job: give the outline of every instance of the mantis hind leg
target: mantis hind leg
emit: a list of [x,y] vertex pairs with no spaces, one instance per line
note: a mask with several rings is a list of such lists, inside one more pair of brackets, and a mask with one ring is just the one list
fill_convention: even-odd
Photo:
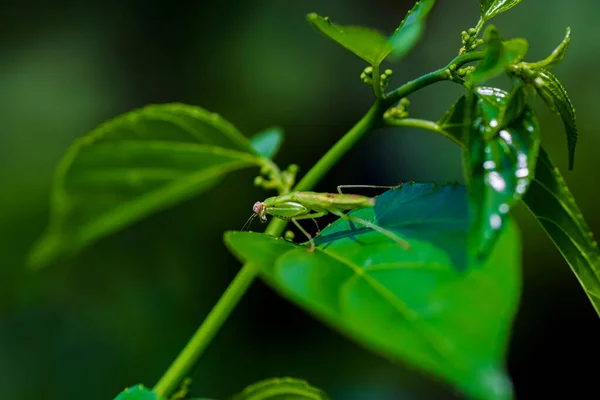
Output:
[[346,220],[351,221],[364,226],[384,235],[397,243],[406,250],[410,250],[410,244],[404,239],[400,237],[394,233],[371,222],[360,218],[348,215],[342,212],[332,210],[331,213],[336,215]]
[[315,250],[315,245],[314,241],[313,236],[308,233],[297,221],[298,220],[306,219],[310,219],[314,222],[317,227],[317,232],[316,236],[320,234],[320,229],[316,220],[318,218],[326,215],[329,213],[326,211],[322,212],[311,213],[294,218],[290,219],[296,226],[308,239],[310,243],[310,247],[309,251],[312,252]]
[[306,236],[310,243],[310,247],[309,252],[314,252],[316,246],[315,245],[313,237],[298,223],[296,219],[291,219],[291,220],[302,233]]
[[392,186],[372,185],[338,185],[337,188],[339,194],[343,194],[342,189],[343,188],[380,188],[389,189],[396,188],[403,185],[402,184],[401,182],[399,185]]

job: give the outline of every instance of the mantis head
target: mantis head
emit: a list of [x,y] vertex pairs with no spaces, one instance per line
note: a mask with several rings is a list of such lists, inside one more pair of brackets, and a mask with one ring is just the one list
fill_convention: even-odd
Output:
[[264,203],[259,201],[260,202],[256,202],[253,206],[253,212],[257,215],[258,215],[261,221],[261,222],[265,223],[267,221],[266,212],[266,208]]

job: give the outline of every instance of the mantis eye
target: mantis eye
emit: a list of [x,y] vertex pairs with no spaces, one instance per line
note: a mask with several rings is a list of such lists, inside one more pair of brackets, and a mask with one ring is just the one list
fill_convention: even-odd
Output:
[[253,206],[253,212],[256,214],[260,214],[262,210],[262,203],[260,202],[256,202]]

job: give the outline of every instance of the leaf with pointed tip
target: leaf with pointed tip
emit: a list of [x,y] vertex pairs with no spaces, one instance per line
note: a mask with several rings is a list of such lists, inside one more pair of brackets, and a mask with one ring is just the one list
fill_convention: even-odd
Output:
[[[592,233],[557,167],[553,164],[545,150],[540,146],[534,176],[529,188],[522,200],[538,221],[559,250],[577,278],[599,316],[600,314],[600,252]],[[462,96],[443,116],[436,124],[437,131],[465,148],[466,142],[462,136],[464,121],[464,114],[466,98]]]
[[569,170],[572,170],[574,166],[574,159],[576,146],[578,138],[578,130],[576,122],[576,116],[574,107],[565,89],[556,76],[549,71],[544,69],[536,71],[536,77],[534,81],[534,85],[537,92],[551,110],[561,118],[566,131],[568,148],[568,162]]
[[484,35],[487,48],[483,59],[479,62],[474,71],[470,74],[468,79],[473,83],[478,85],[504,72],[507,67],[522,60],[528,49],[528,42],[524,39],[517,38],[508,40],[503,42],[499,33],[494,26],[489,26],[486,30]]
[[287,378],[274,378],[263,380],[248,387],[238,394],[232,397],[231,400],[329,400],[329,398],[322,390],[312,387],[308,382],[299,379],[286,377]]
[[271,159],[276,155],[280,147],[284,137],[284,133],[282,129],[278,127],[271,127],[254,135],[250,140],[251,145],[256,152],[263,157]]
[[125,114],[105,123],[86,136],[75,141],[57,167],[52,190],[50,223],[44,235],[32,250],[29,261],[33,267],[40,267],[77,252],[86,246],[151,214],[181,202],[213,187],[227,174],[238,169],[262,165],[262,160],[253,150],[249,141],[230,124],[218,115],[197,107],[180,104],[165,104],[148,106]]
[[405,362],[458,387],[470,397],[485,399],[506,399],[511,397],[512,389],[505,368],[506,347],[520,292],[520,239],[513,223],[503,231],[495,249],[486,261],[475,266],[470,264],[467,252],[468,211],[465,187],[457,185],[438,186],[427,184],[406,184],[376,197],[376,206],[352,211],[348,215],[365,219],[406,239],[411,246],[408,251],[381,233],[341,219],[322,231],[315,241],[317,246],[314,252],[282,239],[250,232],[227,232],[224,241],[240,260],[252,262],[259,267],[261,275],[270,285],[321,319],[365,346],[388,357]]
[[525,204],[536,217],[538,221],[559,250],[577,278],[597,313],[600,315],[600,251],[591,231],[558,169],[552,162],[544,150],[540,149],[535,178],[523,200]]
[[149,389],[140,384],[132,387],[127,388],[120,393],[114,400],[161,400],[161,398],[155,393]]
[[392,48],[389,58],[391,60],[398,60],[408,53],[415,45],[422,35],[425,29],[425,24],[429,14],[435,4],[435,0],[421,0],[416,2],[414,6],[407,14],[399,26],[391,36],[389,40]]
[[547,58],[541,61],[534,63],[529,63],[529,67],[533,69],[546,69],[552,67],[557,64],[561,62],[564,58],[566,54],[570,41],[571,31],[570,27],[567,27],[566,34],[563,40],[559,45]]
[[347,49],[374,66],[378,66],[392,50],[392,46],[384,35],[380,32],[373,29],[359,26],[343,26],[335,24],[327,17],[323,18],[315,13],[307,14],[307,19],[310,24],[321,33],[335,42]]
[[506,11],[520,3],[521,0],[479,0],[481,10],[482,20],[486,21]]

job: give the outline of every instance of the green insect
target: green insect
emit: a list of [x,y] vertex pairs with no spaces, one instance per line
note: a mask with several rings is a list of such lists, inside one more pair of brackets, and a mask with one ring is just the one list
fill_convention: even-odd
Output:
[[359,185],[339,185],[338,194],[330,193],[304,192],[299,191],[267,198],[262,202],[256,202],[253,207],[253,214],[244,226],[242,230],[251,223],[254,218],[258,216],[262,223],[267,222],[267,215],[284,220],[291,220],[308,239],[310,243],[310,252],[314,251],[315,245],[313,237],[296,221],[306,219],[312,219],[315,223],[319,233],[319,228],[315,219],[326,215],[330,213],[344,219],[364,226],[374,230],[392,239],[405,249],[411,248],[408,242],[389,230],[380,227],[366,220],[345,214],[345,211],[375,206],[375,198],[353,194],[345,194],[340,190],[345,187],[380,187],[382,186]]

